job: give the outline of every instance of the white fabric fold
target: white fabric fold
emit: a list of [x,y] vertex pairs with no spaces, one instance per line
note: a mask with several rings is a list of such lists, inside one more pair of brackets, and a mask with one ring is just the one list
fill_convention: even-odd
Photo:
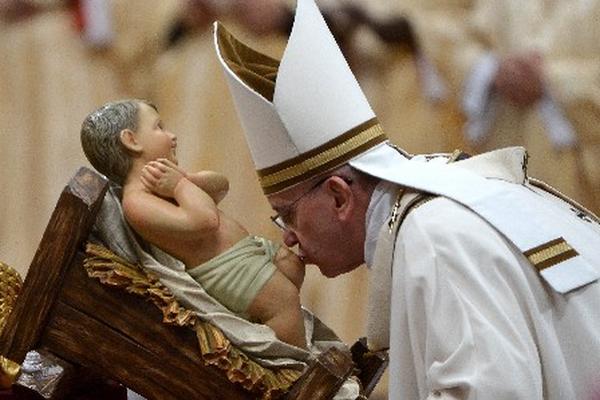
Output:
[[370,203],[366,213],[366,219],[367,223],[366,227],[365,250],[365,261],[368,268],[372,267],[380,228],[389,217],[394,201],[395,185],[386,181],[381,181],[376,187],[371,197]]
[[[399,184],[443,195],[416,208],[408,214],[397,235],[389,232],[387,224],[382,224],[370,276],[368,339],[374,349],[390,346],[389,399],[497,399],[501,398],[538,399],[583,399],[597,380],[595,369],[600,342],[597,335],[600,318],[597,307],[599,283],[592,283],[578,290],[569,291],[581,283],[572,280],[588,280],[586,264],[593,266],[591,279],[598,275],[597,260],[600,255],[600,226],[592,220],[579,220],[576,207],[529,183],[524,171],[524,149],[514,148],[484,154],[451,164],[442,164],[436,159],[426,163],[427,157],[416,157],[408,162],[391,162],[396,155],[371,154],[380,164],[376,167],[365,159],[353,166]],[[566,272],[568,276],[543,279],[514,242],[544,243],[548,232],[555,229],[581,254],[544,271],[542,275]],[[453,185],[461,189],[450,196]],[[468,178],[462,171],[479,176]],[[554,281],[554,291],[547,283]]]

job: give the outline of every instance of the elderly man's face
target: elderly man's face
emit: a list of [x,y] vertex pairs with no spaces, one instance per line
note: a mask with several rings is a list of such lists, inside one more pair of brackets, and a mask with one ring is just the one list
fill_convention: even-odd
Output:
[[297,246],[298,255],[307,263],[318,265],[322,274],[328,277],[333,277],[350,271],[364,262],[364,221],[351,188],[352,181],[338,176],[332,176],[298,186],[280,193],[268,197],[270,204],[284,222],[283,233],[283,241],[289,247]]

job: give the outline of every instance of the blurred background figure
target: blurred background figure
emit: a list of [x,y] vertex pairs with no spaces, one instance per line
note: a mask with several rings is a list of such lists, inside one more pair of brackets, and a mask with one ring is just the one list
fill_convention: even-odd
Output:
[[545,181],[597,213],[600,211],[600,168],[596,158],[600,148],[600,132],[598,128],[600,105],[598,94],[599,87],[600,55],[599,29],[595,22],[600,15],[600,2],[593,0],[566,2],[535,0],[524,3],[511,0],[491,1],[452,0],[444,3],[429,1],[420,2],[413,9],[412,16],[423,42],[424,51],[434,60],[465,113],[466,121],[463,132],[475,152],[513,145],[525,145],[530,153],[529,174]]

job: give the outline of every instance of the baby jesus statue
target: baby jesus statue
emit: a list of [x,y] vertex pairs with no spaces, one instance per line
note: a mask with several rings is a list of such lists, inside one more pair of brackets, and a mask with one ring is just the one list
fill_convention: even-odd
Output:
[[177,142],[176,136],[165,128],[156,107],[144,100],[132,99],[108,103],[89,114],[82,123],[81,142],[86,156],[95,169],[122,187],[122,206],[125,219],[134,231],[145,241],[183,262],[189,275],[203,287],[206,292],[234,313],[251,321],[268,325],[280,340],[301,348],[307,347],[299,293],[304,279],[305,265],[293,252],[266,239],[252,235],[239,223],[217,207],[229,190],[227,177],[213,171],[187,172],[178,165],[176,154]]

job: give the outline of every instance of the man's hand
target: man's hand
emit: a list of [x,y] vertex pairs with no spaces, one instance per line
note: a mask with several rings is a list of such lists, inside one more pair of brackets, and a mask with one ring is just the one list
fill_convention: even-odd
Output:
[[508,56],[501,60],[499,69],[494,82],[494,87],[499,94],[508,101],[520,107],[524,108],[533,105],[542,97],[544,89],[542,63],[542,55],[536,52],[529,52],[522,54],[516,54]]
[[145,165],[142,171],[140,178],[146,189],[155,194],[162,197],[171,199],[174,198],[174,192],[176,187],[180,180],[186,178],[186,173],[170,160],[161,158],[155,161],[152,161]]

